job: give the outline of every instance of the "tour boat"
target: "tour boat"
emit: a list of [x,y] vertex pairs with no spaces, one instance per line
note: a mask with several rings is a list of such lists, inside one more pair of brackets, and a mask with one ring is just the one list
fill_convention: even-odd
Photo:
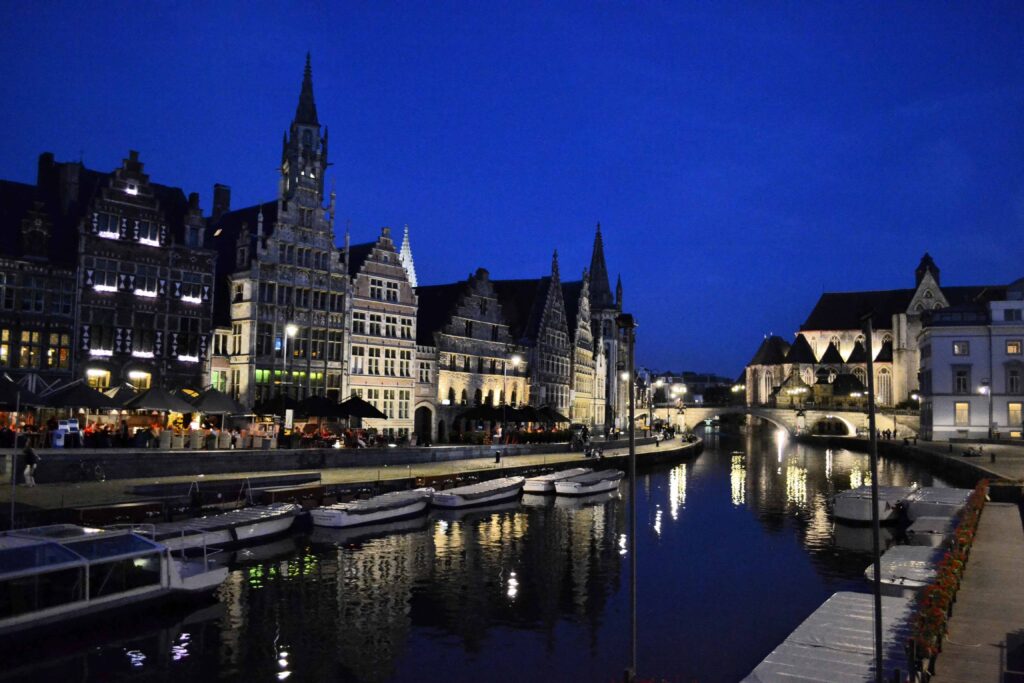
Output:
[[933,547],[942,547],[948,544],[951,539],[957,524],[956,517],[923,516],[916,519],[906,530],[907,540],[910,545]]
[[598,470],[555,482],[555,490],[558,495],[581,496],[616,490],[625,473],[619,470]]
[[[888,595],[900,597],[922,588],[930,583],[936,576],[938,562],[942,559],[943,552],[936,548],[921,546],[897,545],[884,552],[880,559],[882,593]],[[874,563],[865,568],[865,576],[870,581],[874,582]]]
[[[833,501],[833,515],[835,519],[854,522],[872,522],[872,495],[870,486],[861,486],[854,489],[843,491],[835,495]],[[878,486],[878,517],[880,522],[897,521],[903,502],[916,490],[916,486],[904,487]]]
[[908,518],[912,521],[925,516],[952,517],[965,505],[972,491],[967,489],[936,487],[925,487],[914,492],[906,501],[907,513]]
[[402,519],[425,513],[434,492],[432,488],[419,488],[414,490],[392,492],[357,501],[339,503],[314,509],[310,512],[314,526],[338,528],[375,524]]
[[102,612],[137,603],[183,595],[211,592],[227,578],[229,568],[215,564],[207,555],[191,559],[175,556],[167,546],[128,529],[108,530],[69,525],[55,525],[10,531],[0,534],[0,594],[5,596],[4,607],[0,614],[0,634],[4,635]]
[[525,481],[524,477],[517,476],[494,479],[435,492],[432,499],[432,504],[436,507],[450,509],[484,505],[518,497],[522,491]]
[[135,525],[133,529],[151,535],[153,539],[176,551],[196,551],[207,545],[219,548],[248,545],[262,542],[291,529],[297,518],[302,512],[301,506],[291,503],[275,503],[269,505],[253,506],[207,516],[151,525]]
[[526,494],[555,494],[555,482],[591,472],[592,470],[588,468],[574,468],[538,476],[527,478],[523,489]]

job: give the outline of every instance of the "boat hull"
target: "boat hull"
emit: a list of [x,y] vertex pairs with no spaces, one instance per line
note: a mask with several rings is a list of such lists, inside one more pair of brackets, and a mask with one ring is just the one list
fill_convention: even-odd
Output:
[[623,476],[617,476],[590,483],[583,483],[572,481],[560,481],[555,483],[555,487],[556,493],[560,496],[588,496],[617,490]]
[[314,526],[330,528],[346,528],[380,524],[414,517],[425,513],[430,503],[428,497],[414,501],[407,505],[386,510],[382,510],[360,514],[352,514],[346,510],[339,510],[327,508],[315,509],[310,512]]
[[[833,514],[835,519],[847,522],[868,523],[873,522],[872,509],[872,503],[870,499],[856,498],[837,498],[834,505]],[[884,523],[897,521],[899,514],[899,508],[884,500],[878,500],[878,516],[880,523]]]
[[458,494],[452,494],[442,491],[434,494],[432,504],[436,507],[444,509],[456,509],[482,506],[513,499],[518,497],[522,491],[521,487],[502,491],[498,491],[492,494],[468,498],[462,496]]

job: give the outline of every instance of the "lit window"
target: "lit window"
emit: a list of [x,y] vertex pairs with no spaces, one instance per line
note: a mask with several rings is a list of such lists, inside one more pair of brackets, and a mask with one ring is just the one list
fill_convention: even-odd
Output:
[[1010,340],[1006,342],[1006,355],[1021,355],[1021,340]]
[[970,347],[968,341],[953,341],[953,355],[961,356],[965,356],[970,354]]
[[1022,427],[1022,404],[1018,402],[1012,402],[1007,404],[1007,424],[1011,427]]
[[955,402],[955,426],[968,426],[970,423],[970,404],[967,402]]
[[110,372],[106,370],[91,368],[86,370],[87,381],[88,385],[95,389],[104,390],[110,386]]

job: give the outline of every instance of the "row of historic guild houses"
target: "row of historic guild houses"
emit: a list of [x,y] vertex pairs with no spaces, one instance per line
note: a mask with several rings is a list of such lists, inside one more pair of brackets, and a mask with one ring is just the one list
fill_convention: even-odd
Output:
[[549,273],[536,279],[492,280],[483,267],[460,283],[418,285],[407,227],[399,244],[386,226],[372,242],[337,245],[335,229],[336,194],[324,195],[329,136],[318,120],[308,56],[297,109],[283,142],[277,199],[233,210],[229,186],[215,185],[212,211],[204,216],[197,195],[150,181],[135,150],[112,172],[92,171],[79,162],[56,162],[50,153],[40,155],[36,184],[0,181],[0,370],[35,392],[78,380],[105,391],[129,383],[139,390],[213,387],[231,394],[247,409],[283,395],[298,399],[317,394],[340,400],[358,395],[389,416],[366,424],[398,438],[415,433],[421,442],[444,442],[456,432],[480,427],[459,417],[473,406],[549,406],[574,421],[598,428],[624,425],[625,387],[616,368],[623,355],[614,324],[622,306],[621,281],[612,296],[599,225],[589,267],[578,280],[562,280],[555,252]]

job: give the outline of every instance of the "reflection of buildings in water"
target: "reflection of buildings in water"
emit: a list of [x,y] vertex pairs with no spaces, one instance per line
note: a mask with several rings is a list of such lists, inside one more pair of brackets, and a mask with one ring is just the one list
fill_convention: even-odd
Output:
[[[856,525],[837,521],[834,525],[833,532],[835,545],[844,550],[861,553],[873,553],[873,527],[869,525]],[[895,530],[889,525],[880,525],[879,530],[880,549],[883,553],[894,543]]]
[[737,506],[741,506],[745,504],[746,496],[745,488],[746,484],[746,459],[744,455],[740,454],[733,454],[731,457],[730,476],[732,505]]
[[870,472],[863,471],[858,467],[850,469],[850,488],[853,489],[863,486],[871,486],[871,479]]
[[825,477],[828,482],[832,482],[833,457],[834,459],[833,449],[826,449],[825,454]]
[[678,517],[679,509],[685,507],[686,499],[687,475],[687,463],[682,463],[672,468],[669,472],[669,507],[671,516],[675,521]]
[[816,492],[811,499],[808,511],[807,524],[805,530],[805,542],[808,547],[821,548],[826,547],[831,543],[832,523],[828,510],[828,496],[820,492]]
[[789,503],[802,508],[807,504],[807,468],[793,463],[789,463],[786,468],[786,498]]

